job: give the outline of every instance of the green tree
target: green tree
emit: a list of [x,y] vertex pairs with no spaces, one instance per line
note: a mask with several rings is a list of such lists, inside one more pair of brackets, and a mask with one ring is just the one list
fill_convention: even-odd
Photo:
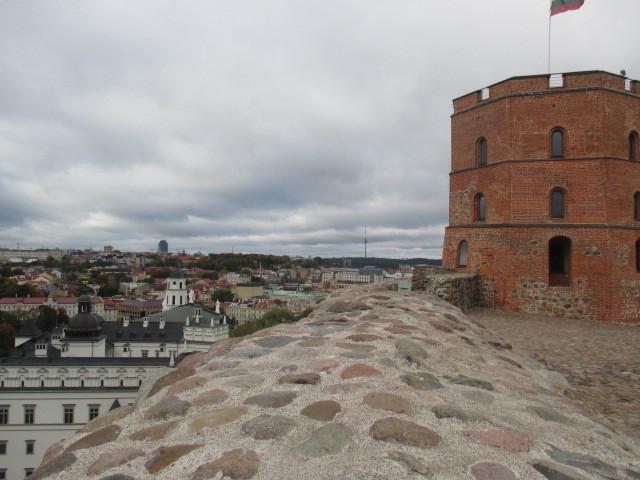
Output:
[[33,311],[35,316],[36,324],[41,331],[47,331],[55,327],[59,319],[58,313],[54,308],[47,306],[39,306],[39,307]]
[[215,303],[218,299],[221,302],[229,302],[233,301],[234,297],[234,295],[232,291],[228,289],[218,289],[213,292],[211,296],[211,300]]
[[234,328],[229,330],[229,337],[241,337],[249,335],[254,333],[254,325],[251,321],[250,323],[246,323],[239,325]]
[[100,287],[97,292],[98,296],[106,297],[110,297],[118,294],[119,292],[119,284],[116,282],[110,282]]
[[11,325],[7,323],[0,323],[0,356],[8,356],[14,346],[15,328]]

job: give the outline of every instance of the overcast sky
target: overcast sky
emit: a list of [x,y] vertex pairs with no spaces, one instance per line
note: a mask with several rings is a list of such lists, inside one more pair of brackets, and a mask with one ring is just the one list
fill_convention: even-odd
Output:
[[[0,247],[95,248],[111,245],[123,251],[157,250],[158,240],[167,239],[170,251],[266,253],[311,256],[362,256],[365,226],[367,230],[369,256],[440,258],[448,210],[451,99],[516,75],[547,74],[548,0],[457,0],[356,0],[56,1],[0,0]],[[604,70],[640,79],[640,0],[587,0],[581,9],[552,17],[552,72]]]

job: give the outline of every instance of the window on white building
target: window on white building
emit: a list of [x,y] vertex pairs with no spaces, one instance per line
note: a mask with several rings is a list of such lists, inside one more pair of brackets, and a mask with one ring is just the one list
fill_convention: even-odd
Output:
[[141,353],[141,357],[143,358],[147,358],[149,353],[149,351],[147,350],[142,350]]
[[0,441],[0,455],[6,455],[7,451],[7,441]]
[[35,468],[25,468],[24,470],[25,474],[25,478],[30,476],[33,473],[34,469]]
[[33,455],[35,451],[35,440],[25,440],[25,453],[28,455]]
[[35,422],[35,405],[25,405],[24,408],[24,423],[27,424],[34,424]]
[[98,405],[89,405],[88,408],[88,417],[89,421],[93,420],[95,418],[99,415],[99,410],[100,406]]
[[74,422],[74,415],[75,405],[64,405],[63,408],[63,423],[68,424],[73,424]]
[[9,422],[9,406],[7,405],[0,405],[0,424],[8,424]]

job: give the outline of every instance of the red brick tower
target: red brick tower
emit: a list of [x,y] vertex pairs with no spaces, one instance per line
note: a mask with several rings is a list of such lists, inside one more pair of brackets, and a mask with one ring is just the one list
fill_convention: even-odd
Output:
[[638,83],[621,76],[599,71],[511,78],[453,101],[449,225],[446,230],[443,253],[444,266],[480,275],[484,297],[488,305],[534,313],[618,322],[640,322],[640,88]]

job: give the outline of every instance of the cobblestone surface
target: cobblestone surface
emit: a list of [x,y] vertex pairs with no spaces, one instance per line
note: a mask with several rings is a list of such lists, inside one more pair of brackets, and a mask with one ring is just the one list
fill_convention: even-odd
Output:
[[517,349],[537,356],[547,363],[548,367],[565,375],[574,389],[566,395],[584,405],[592,415],[612,423],[615,428],[623,431],[640,443],[640,324],[612,324],[590,321],[550,317],[484,308],[477,308],[464,312],[468,317],[477,321],[512,344]]

